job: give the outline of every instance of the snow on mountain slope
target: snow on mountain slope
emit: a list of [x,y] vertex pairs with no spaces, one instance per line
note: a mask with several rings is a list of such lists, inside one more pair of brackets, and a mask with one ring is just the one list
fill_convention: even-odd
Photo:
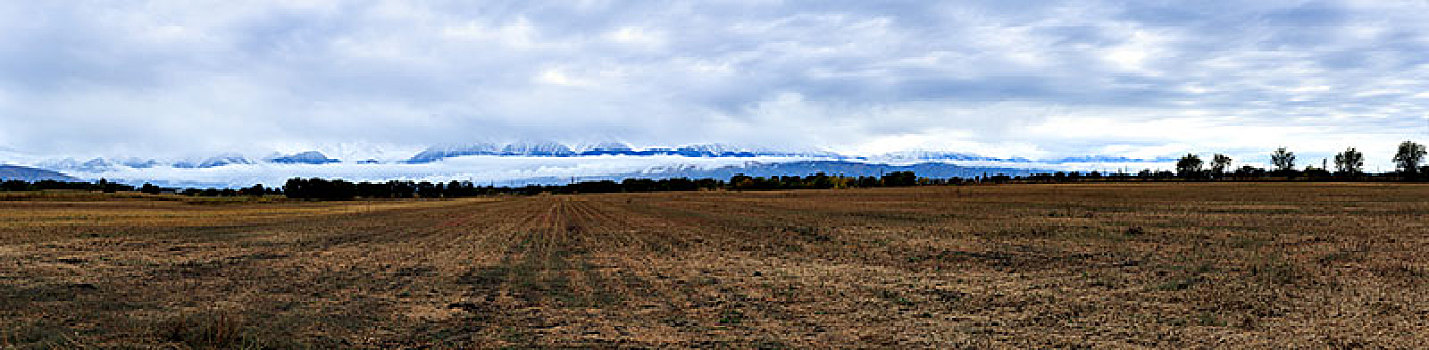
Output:
[[253,164],[255,163],[242,155],[234,154],[225,154],[200,160],[187,160],[174,163],[171,167],[180,168],[211,168],[239,164]]
[[274,157],[267,159],[267,162],[285,164],[324,164],[341,162],[339,161],[341,160],[329,158],[321,152],[312,151],[308,151],[291,155]]
[[0,164],[0,181],[13,180],[18,180],[32,182],[45,180],[64,181],[80,181],[80,180],[55,171],[21,166],[7,165]]
[[820,151],[793,151],[746,147],[723,144],[692,144],[675,147],[655,146],[640,148],[617,142],[608,142],[570,147],[558,143],[546,142],[524,142],[499,146],[489,143],[480,143],[465,145],[447,145],[431,147],[419,153],[405,162],[413,164],[429,163],[457,157],[494,155],[503,156],[564,157],[605,156],[617,155],[632,156],[665,156],[669,155],[687,157],[735,157],[739,158],[762,157],[847,158],[830,152]]
[[507,156],[546,156],[563,157],[577,155],[567,146],[562,144],[551,142],[523,142],[519,143],[508,144],[502,148],[500,155]]
[[500,149],[497,145],[488,143],[477,143],[479,144],[461,145],[453,145],[433,146],[417,154],[405,162],[414,164],[429,163],[448,158],[479,155],[496,155],[500,154]]
[[949,163],[968,166],[1026,168],[1057,170],[1105,171],[1116,170],[1164,169],[1172,167],[1177,159],[1173,157],[1162,157],[1147,159],[1099,155],[1065,157],[1046,159],[1031,159],[1020,157],[998,158],[965,153],[936,151],[904,151],[859,158],[866,162],[905,165],[932,162]]
[[167,186],[240,187],[262,184],[266,186],[280,186],[289,178],[304,177],[340,178],[355,181],[375,181],[398,180],[433,181],[468,180],[480,183],[511,184],[518,185],[558,179],[582,179],[591,177],[644,172],[650,169],[663,167],[712,168],[739,166],[749,162],[766,163],[780,163],[809,160],[805,158],[762,157],[710,157],[696,158],[673,155],[637,156],[613,155],[574,157],[479,155],[449,158],[439,162],[421,163],[339,163],[315,164],[252,163],[203,168],[157,167],[146,169],[119,167],[93,172],[76,172],[71,175],[87,179],[106,178],[116,182],[139,184],[150,182]]
[[[739,172],[784,171],[791,175],[824,171],[831,174],[839,172],[864,172],[892,167],[910,167],[928,172],[926,176],[970,176],[961,169],[971,167],[1009,174],[1021,174],[1013,169],[1129,171],[1170,168],[1175,158],[1138,159],[1114,156],[1085,156],[1050,159],[1002,158],[955,152],[918,150],[865,156],[844,155],[816,149],[796,150],[739,146],[724,144],[689,144],[676,147],[638,147],[619,142],[603,142],[572,147],[553,142],[519,142],[508,144],[482,143],[433,146],[407,157],[372,145],[351,145],[340,147],[346,161],[330,157],[323,151],[313,150],[255,158],[234,154],[167,162],[132,157],[100,158],[82,161],[69,158],[39,163],[37,167],[62,171],[86,180],[106,178],[137,184],[147,181],[172,186],[236,187],[255,184],[278,185],[290,177],[315,177],[372,180],[403,179],[441,181],[464,179],[495,182],[548,181],[556,179],[612,177],[641,175],[654,177],[727,175]],[[793,163],[801,166],[778,166]]]

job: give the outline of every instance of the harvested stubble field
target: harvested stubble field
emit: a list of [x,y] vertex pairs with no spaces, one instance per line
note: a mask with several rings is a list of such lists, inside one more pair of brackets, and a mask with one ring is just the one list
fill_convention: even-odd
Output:
[[341,347],[795,347],[1374,347],[1425,348],[1429,341],[1429,186],[1378,184],[1170,184],[1021,185],[775,192],[717,192],[517,197],[430,201],[198,205],[127,198],[107,201],[0,201],[0,347]]

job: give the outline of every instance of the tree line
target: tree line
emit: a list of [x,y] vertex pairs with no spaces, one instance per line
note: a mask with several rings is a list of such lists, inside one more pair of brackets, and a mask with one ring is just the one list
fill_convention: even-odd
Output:
[[617,181],[610,180],[584,181],[561,185],[530,185],[515,187],[478,186],[469,181],[452,181],[444,183],[401,181],[373,182],[351,182],[339,179],[303,178],[288,179],[281,192],[289,198],[331,200],[347,200],[357,198],[453,198],[496,195],[513,195],[601,193],[732,190],[822,189],[864,187],[891,187],[936,184],[945,184],[949,180],[920,178],[912,171],[899,171],[885,174],[880,177],[848,177],[818,173],[808,176],[790,176],[754,177],[738,174],[727,181],[709,178],[696,179],[682,178],[650,179],[634,178]]
[[1181,157],[1176,164],[1176,176],[1189,179],[1258,179],[1267,177],[1345,180],[1365,180],[1371,177],[1389,180],[1420,181],[1429,179],[1429,166],[1422,165],[1426,154],[1426,146],[1411,141],[1404,141],[1398,147],[1392,159],[1396,166],[1395,172],[1371,176],[1364,171],[1364,154],[1352,146],[1343,151],[1333,156],[1334,167],[1332,171],[1326,161],[1319,168],[1308,164],[1302,169],[1296,169],[1297,156],[1283,146],[1268,155],[1273,168],[1263,169],[1247,165],[1237,169],[1231,168],[1232,158],[1222,154],[1213,154],[1209,166],[1197,155],[1191,153]]
[[96,182],[76,182],[49,180],[41,180],[33,182],[29,182],[21,180],[10,180],[0,181],[0,191],[31,191],[51,189],[70,190],[98,191],[106,193],[114,193],[122,191],[135,191],[136,187],[129,185],[111,182],[105,179],[101,179]]
[[1333,168],[1328,158],[1318,167],[1312,164],[1297,169],[1297,155],[1284,147],[1279,147],[1268,155],[1271,167],[1267,169],[1248,165],[1234,167],[1232,158],[1223,154],[1213,154],[1208,161],[1195,154],[1189,153],[1179,158],[1175,165],[1175,170],[1159,170],[1143,169],[1136,173],[1122,172],[1076,172],[1035,173],[1025,178],[1013,178],[1012,182],[1108,181],[1282,181],[1288,180],[1323,181],[1429,181],[1429,166],[1424,165],[1426,146],[1410,141],[1404,141],[1398,147],[1392,159],[1396,166],[1395,171],[1382,173],[1370,173],[1363,170],[1365,155],[1352,146],[1333,156]]
[[[766,190],[889,187],[954,184],[970,181],[959,178],[935,179],[919,177],[912,171],[895,171],[877,177],[865,176],[853,177],[820,173],[808,176],[786,176],[754,177],[738,174],[727,180],[708,178],[697,179],[681,178],[652,179],[632,178],[619,181],[608,180],[575,182],[561,185],[481,186],[468,181],[433,182],[421,181],[352,182],[340,179],[304,178],[289,178],[281,188],[271,188],[260,185],[237,189],[205,188],[175,188],[161,187],[146,183],[138,187],[109,182],[103,179],[95,183],[85,182],[66,182],[47,180],[32,182],[17,180],[0,182],[0,191],[73,190],[102,191],[107,193],[136,191],[147,194],[165,194],[218,197],[280,195],[297,199],[332,200],[348,200],[358,198],[454,198],[497,195],[515,195],[601,193],[723,190]],[[1012,177],[1000,176],[995,178],[1008,180]]]

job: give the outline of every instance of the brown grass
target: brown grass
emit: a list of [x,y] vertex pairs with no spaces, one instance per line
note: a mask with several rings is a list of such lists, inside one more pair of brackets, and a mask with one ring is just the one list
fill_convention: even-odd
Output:
[[716,192],[524,197],[437,201],[314,203],[253,203],[213,206],[149,200],[0,201],[0,347],[171,346],[199,348],[598,347],[1094,347],[1425,347],[1429,323],[1428,186],[1380,184],[1211,184],[1032,185],[777,192]]

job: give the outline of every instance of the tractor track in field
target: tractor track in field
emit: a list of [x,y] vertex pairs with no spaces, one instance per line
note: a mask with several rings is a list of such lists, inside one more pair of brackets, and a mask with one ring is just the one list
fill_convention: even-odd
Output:
[[[536,214],[494,229],[497,236],[509,243],[502,250],[502,256],[496,264],[473,269],[459,278],[460,283],[471,286],[471,299],[486,303],[494,303],[501,299],[513,299],[517,304],[501,305],[505,307],[528,307],[534,305],[556,305],[560,307],[580,307],[612,302],[615,293],[607,288],[603,277],[592,270],[593,266],[587,256],[591,248],[585,236],[593,234],[587,227],[590,221],[588,208],[583,203],[560,198],[531,200],[539,204]],[[484,309],[493,308],[477,306]]]

